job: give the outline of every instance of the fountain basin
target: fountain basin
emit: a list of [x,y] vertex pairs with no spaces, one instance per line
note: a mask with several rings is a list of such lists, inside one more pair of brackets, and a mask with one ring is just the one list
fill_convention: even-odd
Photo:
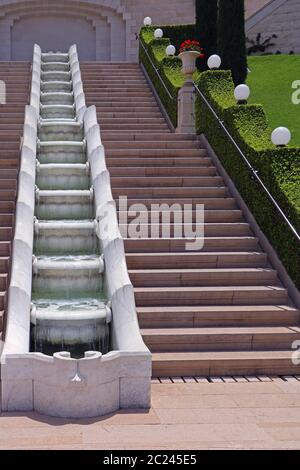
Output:
[[36,182],[39,189],[46,190],[52,190],[56,189],[59,190],[76,188],[84,190],[90,188],[89,166],[85,164],[37,164],[37,177]]
[[83,254],[93,252],[97,252],[98,248],[98,242],[95,230],[95,221],[73,221],[63,220],[61,221],[42,222],[38,221],[35,222],[35,240],[34,249],[36,254],[42,253],[47,254],[62,254],[68,252],[74,254]]
[[55,80],[63,81],[67,81],[71,80],[71,73],[69,70],[67,71],[49,70],[51,71],[42,71],[41,73],[41,77],[43,81],[57,81]]
[[107,354],[109,347],[109,327],[105,320],[93,319],[87,319],[80,321],[69,321],[67,320],[61,321],[57,320],[42,321],[38,320],[36,325],[32,325],[31,330],[31,339],[32,347],[35,351],[51,356],[60,351],[67,350],[71,353],[72,357],[80,358],[84,357],[84,353],[89,350],[98,351],[103,354]]
[[42,312],[48,317],[50,313],[55,315],[61,312],[67,312],[68,315],[79,312],[86,312],[86,315],[92,316],[100,311],[106,310],[108,316],[111,312],[110,308],[107,304],[107,301],[104,296],[102,298],[88,297],[80,299],[77,298],[65,300],[63,299],[49,298],[45,298],[41,299],[34,296],[32,306],[32,314],[34,310]]
[[69,54],[67,53],[54,52],[51,52],[47,53],[43,53],[41,57],[44,63],[62,62],[68,63],[69,61]]
[[43,93],[42,91],[41,96],[41,103],[44,104],[70,104],[70,105],[74,103],[74,97],[73,92],[51,92]]
[[86,157],[85,152],[86,146],[85,142],[63,141],[54,141],[52,142],[39,142],[39,147],[38,158],[39,162],[43,164],[52,163],[86,163]]
[[103,306],[93,310],[54,310],[37,308],[33,303],[33,308],[31,314],[31,322],[32,326],[31,335],[32,346],[36,351],[46,353],[53,353],[51,355],[67,347],[69,351],[78,356],[84,357],[84,352],[90,349],[96,350],[104,354],[108,353],[109,341],[109,327],[108,325],[111,321],[111,311],[109,307],[103,304]]
[[55,80],[57,81],[45,81],[41,82],[41,90],[44,92],[49,92],[51,91],[56,92],[60,91],[71,92],[72,90],[72,82],[70,81],[61,81]]
[[44,119],[74,119],[75,121],[75,109],[74,105],[42,105],[40,106],[41,118]]
[[103,285],[102,274],[104,270],[104,262],[103,257],[96,256],[68,256],[64,257],[44,256],[39,258],[35,257],[33,263],[33,291],[41,294],[54,293],[59,296],[63,294],[65,298],[81,296],[84,297],[83,293],[97,293],[101,292]]
[[84,136],[83,133],[83,127],[81,123],[77,121],[66,121],[68,122],[57,121],[57,122],[53,120],[49,122],[45,121],[41,121],[39,125],[39,137],[40,141],[71,141],[82,142]]
[[93,196],[93,191],[83,190],[38,190],[36,193],[37,202],[35,215],[40,219],[48,220],[50,219],[54,220],[67,219],[91,219],[94,215],[94,209],[91,203]]
[[43,72],[52,71],[62,71],[69,72],[70,70],[70,63],[68,62],[61,62],[56,61],[52,62],[45,62],[41,64],[42,70]]

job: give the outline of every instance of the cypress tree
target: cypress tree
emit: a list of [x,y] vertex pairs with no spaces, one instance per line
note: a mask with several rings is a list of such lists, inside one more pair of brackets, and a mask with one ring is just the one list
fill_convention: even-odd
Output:
[[217,43],[218,21],[218,0],[196,0],[196,39],[200,41],[202,47],[203,47],[205,56],[205,60],[199,60],[197,64],[199,69],[203,70],[207,69],[207,60],[210,55],[217,53]]
[[237,85],[245,82],[247,75],[247,60],[246,45],[245,28],[244,5],[244,0],[219,0],[218,38],[218,47],[219,53],[222,59],[222,68],[231,70],[235,85]]

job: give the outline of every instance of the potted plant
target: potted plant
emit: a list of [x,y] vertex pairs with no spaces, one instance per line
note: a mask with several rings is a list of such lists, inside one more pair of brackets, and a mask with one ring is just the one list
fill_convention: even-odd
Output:
[[198,41],[194,40],[186,40],[181,44],[180,49],[179,57],[182,62],[182,71],[185,76],[187,81],[191,80],[192,76],[196,69],[196,62],[197,58],[204,58],[203,50]]

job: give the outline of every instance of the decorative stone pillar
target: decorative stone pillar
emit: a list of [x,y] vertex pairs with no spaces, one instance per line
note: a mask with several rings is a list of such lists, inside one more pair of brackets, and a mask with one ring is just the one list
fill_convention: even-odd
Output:
[[195,123],[195,89],[192,76],[196,69],[196,60],[200,55],[200,51],[190,50],[185,50],[179,54],[179,57],[182,62],[182,72],[185,78],[185,82],[178,95],[178,122],[177,133],[196,134]]
[[177,133],[190,134],[196,134],[195,121],[195,89],[192,80],[190,81],[186,81],[182,88],[180,90],[178,96],[178,126],[176,130]]
[[110,61],[124,61],[126,57],[126,35],[125,24],[121,16],[116,14],[109,16],[108,21],[110,25],[110,36],[111,54]]

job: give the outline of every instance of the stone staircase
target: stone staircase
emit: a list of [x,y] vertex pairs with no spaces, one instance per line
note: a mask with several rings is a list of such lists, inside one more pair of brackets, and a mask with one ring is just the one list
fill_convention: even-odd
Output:
[[153,354],[153,373],[154,377],[171,376],[213,376],[300,373],[300,368],[293,365],[291,359],[291,348],[293,341],[300,340],[299,311],[292,304],[285,289],[241,211],[205,150],[201,148],[196,137],[177,134],[171,132],[138,65],[115,63],[82,63],[81,68],[87,104],[96,104],[111,177],[114,197],[128,196],[128,205],[139,203],[148,208],[153,204],[205,204],[205,242],[203,250],[194,252],[185,251],[186,239],[176,238],[125,240],[128,268],[135,291],[138,316],[144,339]]
[[8,285],[9,270],[10,266],[11,244],[13,233],[15,205],[17,186],[17,182],[19,167],[20,140],[23,130],[25,106],[28,102],[30,82],[30,64],[21,62],[0,62],[0,80],[4,81],[6,85],[6,104],[0,104],[0,340],[2,331],[4,324],[4,315],[6,304],[6,293]]

